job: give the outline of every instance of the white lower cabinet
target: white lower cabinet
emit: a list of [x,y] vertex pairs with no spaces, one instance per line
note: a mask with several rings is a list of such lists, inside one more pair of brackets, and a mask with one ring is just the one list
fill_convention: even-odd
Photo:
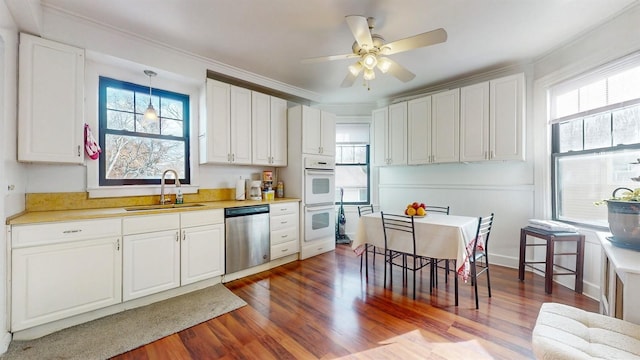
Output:
[[180,286],[180,213],[158,215],[147,215],[135,217],[128,217],[123,219],[124,246],[123,251],[123,302]]
[[300,252],[299,251],[299,203],[294,202],[270,204],[270,224],[271,260],[277,259],[283,257]]
[[224,212],[221,208],[220,210],[213,210],[183,213],[181,215],[182,234],[181,251],[181,285],[185,285],[217,276],[223,275],[225,268],[225,254],[224,249],[225,241]]
[[121,219],[116,219],[97,220],[46,224],[12,226],[11,275],[11,331],[13,332],[116,304],[121,302],[121,276],[122,272],[121,255]]

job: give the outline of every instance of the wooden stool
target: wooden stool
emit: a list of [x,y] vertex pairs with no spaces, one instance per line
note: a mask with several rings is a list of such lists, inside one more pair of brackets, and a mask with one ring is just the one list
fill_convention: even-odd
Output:
[[[545,293],[552,294],[552,283],[554,275],[575,275],[575,292],[582,293],[583,289],[583,272],[584,258],[585,236],[576,232],[553,232],[531,227],[521,228],[520,243],[519,270],[519,280],[524,282],[524,270],[526,265],[534,270],[544,272],[545,280]],[[526,261],[526,248],[530,246],[546,246],[546,256],[545,261]],[[576,264],[573,270],[557,264],[555,264],[555,256],[563,256],[568,255],[576,256]],[[566,242],[571,241],[576,242],[576,252],[571,252],[555,253],[555,242]],[[545,240],[546,244],[527,244],[527,236],[530,236]],[[543,271],[533,266],[533,264],[545,264],[545,270]],[[564,270],[564,272],[554,271],[557,268]]]

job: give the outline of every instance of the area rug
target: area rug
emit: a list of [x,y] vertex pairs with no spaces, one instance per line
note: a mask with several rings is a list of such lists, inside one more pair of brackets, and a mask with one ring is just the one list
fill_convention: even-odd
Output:
[[203,322],[246,305],[246,303],[221,284],[138,308],[125,311],[59,331],[37,339],[26,341],[12,341],[8,350],[0,359],[12,360],[49,359],[106,359],[136,348]]
[[432,360],[466,360],[470,359],[479,360],[488,360],[494,358],[475,340],[460,342],[431,342],[425,339],[419,330],[415,330],[408,333],[380,342],[381,346],[361,352],[339,358],[339,360],[382,360],[380,359],[391,360],[427,359]]

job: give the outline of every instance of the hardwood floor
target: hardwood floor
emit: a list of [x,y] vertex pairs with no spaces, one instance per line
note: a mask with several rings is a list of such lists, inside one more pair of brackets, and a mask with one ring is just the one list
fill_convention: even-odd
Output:
[[427,341],[455,343],[475,339],[493,359],[532,359],[531,332],[542,302],[558,302],[597,312],[598,302],[554,283],[552,296],[544,293],[544,282],[541,276],[528,273],[524,282],[518,282],[517,269],[491,266],[492,297],[488,299],[485,276],[479,279],[480,310],[475,309],[473,289],[469,284],[460,283],[460,302],[458,308],[453,305],[453,280],[445,284],[443,271],[439,272],[439,286],[430,296],[428,272],[426,267],[419,279],[416,301],[412,300],[410,288],[402,287],[400,273],[394,274],[393,289],[382,287],[382,262],[379,257],[374,272],[370,266],[368,280],[359,272],[360,260],[347,245],[338,245],[336,251],[293,263],[225,284],[232,291],[247,302],[247,306],[113,358],[118,360],[135,359],[332,359],[378,347],[381,341],[419,329]]

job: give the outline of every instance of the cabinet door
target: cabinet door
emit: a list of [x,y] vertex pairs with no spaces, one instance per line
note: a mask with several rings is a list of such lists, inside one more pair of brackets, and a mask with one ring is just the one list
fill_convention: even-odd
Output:
[[311,108],[307,106],[302,106],[302,152],[306,154],[320,154],[321,140],[321,111],[315,108]]
[[524,88],[525,79],[523,74],[518,74],[490,81],[490,143],[491,159],[498,160],[524,160]]
[[336,138],[335,130],[336,128],[336,116],[333,114],[328,112],[322,111],[321,114],[321,134],[320,132],[321,139],[320,153],[323,155],[335,156]]
[[180,242],[179,229],[172,230],[124,236],[123,259],[123,302],[180,286]]
[[119,236],[59,244],[16,249],[12,250],[12,284],[11,331],[16,331],[101,308],[121,302],[121,276],[122,272],[121,243]]
[[270,141],[271,149],[271,165],[276,166],[287,166],[287,154],[288,149],[287,138],[287,101],[279,98],[271,97],[270,118],[270,133],[271,137]]
[[19,83],[18,160],[34,162],[65,163],[81,164],[84,160],[83,134],[84,82],[84,50],[61,44],[22,33],[20,37],[19,54],[19,66],[20,70]]
[[489,82],[481,83],[461,88],[460,94],[460,161],[480,161],[489,159],[489,99]]
[[216,276],[222,275],[225,269],[224,262],[224,224],[218,224],[216,225],[204,226],[182,229],[181,258],[181,285],[185,285]]
[[269,95],[263,94],[256,92],[252,92],[252,102],[251,106],[252,118],[252,134],[251,138],[252,142],[252,163],[256,165],[270,165],[271,155],[270,116],[271,112],[270,107],[271,100]]
[[406,145],[407,133],[407,103],[405,102],[400,103],[389,106],[388,114],[389,118],[387,131],[388,137],[388,149],[389,165],[407,165],[407,149]]
[[447,162],[459,162],[459,89],[452,90],[432,95],[432,158],[432,162],[438,163]]
[[200,151],[205,153],[201,155],[201,163],[226,163],[230,162],[230,154],[231,150],[230,137],[230,126],[231,122],[230,103],[230,97],[231,85],[207,78],[205,122],[201,122],[201,144]]
[[235,164],[242,164],[247,165],[251,164],[251,143],[250,139],[251,133],[251,92],[250,90],[234,86],[231,86],[231,102],[230,106],[231,118],[231,122],[230,126],[231,130],[231,162]]
[[430,163],[431,157],[431,105],[431,96],[421,98],[412,100],[407,103],[408,121],[407,142],[408,164],[413,165]]
[[388,117],[388,109],[386,106],[385,108],[377,109],[372,112],[373,132],[373,149],[372,153],[373,157],[373,164],[377,166],[382,166],[387,165],[388,161],[387,150],[387,139]]

